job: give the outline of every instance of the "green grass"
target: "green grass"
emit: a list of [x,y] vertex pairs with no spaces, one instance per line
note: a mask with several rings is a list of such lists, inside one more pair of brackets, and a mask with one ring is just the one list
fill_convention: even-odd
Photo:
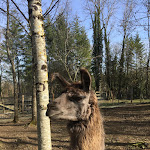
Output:
[[[102,106],[115,106],[120,105],[131,104],[131,100],[120,100],[114,99],[116,100],[111,101],[113,100],[99,100],[99,105]],[[141,104],[150,103],[150,99],[145,99],[139,100],[141,99],[134,99],[136,100],[132,100],[132,104]]]

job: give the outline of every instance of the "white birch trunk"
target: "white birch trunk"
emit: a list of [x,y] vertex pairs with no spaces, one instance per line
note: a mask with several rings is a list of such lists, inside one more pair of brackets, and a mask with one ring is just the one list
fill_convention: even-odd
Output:
[[36,78],[37,98],[37,118],[38,138],[38,149],[41,150],[50,150],[52,149],[51,144],[51,138],[50,125],[50,121],[48,117],[46,115],[47,104],[49,103],[49,99],[48,82],[47,62],[46,50],[45,41],[45,36],[43,26],[43,19],[41,5],[41,0],[28,0],[29,17],[31,30],[32,36],[33,56],[35,60],[36,76],[35,74]]

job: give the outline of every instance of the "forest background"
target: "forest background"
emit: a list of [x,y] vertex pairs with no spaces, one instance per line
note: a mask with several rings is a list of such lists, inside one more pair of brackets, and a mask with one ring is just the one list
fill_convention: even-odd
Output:
[[[150,14],[150,0],[137,0],[139,1],[129,0],[122,1],[114,0],[84,0],[80,1],[52,0],[51,2],[43,0],[43,9],[44,25],[46,41],[46,46],[48,62],[49,82],[50,98],[54,92],[56,96],[61,92],[60,87],[56,84],[50,84],[52,72],[59,72],[67,79],[73,82],[79,79],[78,72],[81,67],[86,67],[91,72],[93,80],[93,89],[100,92],[104,99],[150,99],[150,72],[149,74],[150,42],[149,20]],[[32,96],[32,91],[33,74],[32,69],[32,54],[31,37],[28,24],[23,16],[16,8],[12,0],[10,3],[10,32],[9,36],[10,50],[10,56],[14,63],[18,91],[18,95],[25,95]],[[5,97],[13,97],[14,94],[12,65],[10,63],[10,59],[8,56],[6,45],[6,2],[3,0],[0,6],[1,18],[0,34],[1,32],[0,47],[0,98]],[[27,1],[15,1],[23,13],[28,16]],[[53,11],[48,12],[47,10],[52,7],[54,6]]]

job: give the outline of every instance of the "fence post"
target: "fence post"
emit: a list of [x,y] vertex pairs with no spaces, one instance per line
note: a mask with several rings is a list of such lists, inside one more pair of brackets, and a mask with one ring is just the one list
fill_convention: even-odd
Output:
[[[5,107],[2,107],[3,111],[4,115],[5,113]],[[5,105],[4,102],[3,98],[2,100],[2,104]]]
[[5,114],[5,107],[3,107],[3,114]]
[[24,112],[24,95],[22,95],[22,112]]

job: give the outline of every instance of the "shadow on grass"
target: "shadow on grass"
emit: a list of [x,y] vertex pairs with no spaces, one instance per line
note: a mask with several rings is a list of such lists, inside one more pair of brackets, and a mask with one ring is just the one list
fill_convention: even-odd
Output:
[[[18,145],[16,146],[23,144],[24,145],[28,144],[36,146],[39,144],[29,141],[28,141],[25,139],[18,138],[10,137],[0,137],[0,142],[5,143],[3,144],[7,144]],[[27,137],[27,139],[28,139],[28,138]],[[5,142],[5,140],[6,140],[6,141]],[[8,140],[10,141],[7,141]]]
[[52,148],[60,148],[58,149],[66,148],[68,150],[69,148],[69,146],[63,145],[64,146],[60,145],[52,145]]
[[105,130],[106,134],[119,135],[119,134],[121,135],[125,135],[140,136],[150,136],[149,128],[150,124],[149,120],[147,121],[133,121],[126,120],[122,121],[108,121],[104,123]]
[[[133,143],[124,143],[122,142],[118,143],[120,142],[112,143],[108,143],[110,142],[106,143],[108,142],[105,143],[107,147],[107,145],[110,146],[115,146],[115,147],[119,146],[124,147],[128,147],[129,150],[134,149],[134,150],[143,149],[148,149],[146,150],[150,149],[148,147],[148,143],[141,142]],[[107,148],[106,150],[108,150]]]
[[101,110],[105,112],[109,109],[109,112],[114,111],[121,111],[119,110],[124,111],[128,111],[126,112],[130,111],[134,112],[132,111],[142,111],[149,110],[150,106],[150,104],[142,105],[138,105],[132,104],[134,105],[130,104],[132,105],[125,105],[121,107],[117,107],[111,108],[107,107],[105,108],[101,108]]

